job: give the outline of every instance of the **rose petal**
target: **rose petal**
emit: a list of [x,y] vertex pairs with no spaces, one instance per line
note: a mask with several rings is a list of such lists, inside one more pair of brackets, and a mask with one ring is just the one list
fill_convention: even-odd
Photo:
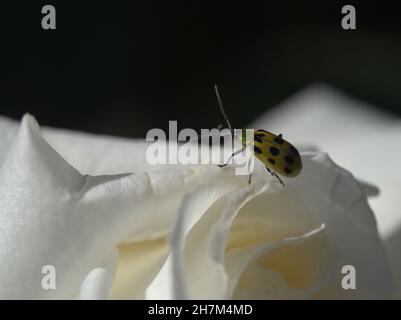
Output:
[[84,280],[81,286],[80,293],[80,299],[85,300],[103,300],[108,298],[114,279],[116,266],[118,257],[118,251],[115,249],[113,249],[111,254],[109,254],[103,262],[97,267],[90,271]]
[[[24,116],[20,129],[12,145],[0,171],[0,202],[1,236],[0,257],[3,271],[0,275],[0,296],[10,298],[70,298],[76,296],[82,282],[89,272],[97,267],[114,246],[130,237],[138,239],[151,238],[169,229],[170,221],[168,216],[175,212],[174,204],[179,204],[185,190],[190,190],[213,173],[201,166],[196,171],[186,168],[177,168],[168,172],[139,173],[109,176],[83,176],[66,162],[41,138],[36,121],[30,116]],[[43,265],[54,265],[57,272],[57,290],[43,290],[41,286],[42,270]]]
[[[192,193],[185,196],[183,200],[175,221],[171,239],[172,247],[172,251],[166,261],[159,273],[147,289],[146,296],[150,299],[183,299],[191,297],[193,294],[186,279],[186,268],[183,259],[184,244],[186,237],[193,227],[204,215],[211,205],[229,191],[233,189],[235,185],[220,184],[217,183],[213,184],[206,184],[199,187]],[[194,275],[191,271],[191,277]]]
[[[293,298],[303,299],[311,296],[326,285],[333,276],[334,266],[338,265],[338,254],[325,242],[324,225],[300,236],[287,238],[280,241],[255,246],[245,249],[233,250],[227,254],[226,266],[231,279],[231,292],[235,291],[232,296],[237,299],[269,299],[274,298],[295,299]],[[286,250],[277,257],[276,251]]]

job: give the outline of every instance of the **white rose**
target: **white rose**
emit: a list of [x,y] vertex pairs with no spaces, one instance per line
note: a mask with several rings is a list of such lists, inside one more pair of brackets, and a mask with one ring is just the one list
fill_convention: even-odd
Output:
[[[0,298],[97,298],[157,298],[164,299],[187,298],[391,298],[394,293],[394,286],[384,250],[378,235],[374,216],[367,203],[366,194],[374,193],[374,188],[356,181],[351,174],[333,163],[325,153],[303,153],[304,169],[299,177],[285,180],[285,189],[258,166],[250,188],[247,182],[249,177],[235,176],[233,168],[220,169],[213,165],[183,166],[149,166],[145,160],[146,144],[142,141],[104,137],[53,129],[43,129],[44,138],[55,148],[50,147],[41,136],[36,121],[25,115],[17,135],[17,125],[12,121],[1,118],[0,161],[0,259],[2,267],[0,274]],[[341,272],[344,265],[352,265],[356,271],[356,290],[344,290],[341,285],[344,276]],[[43,290],[43,265],[53,265],[56,271],[56,290]]]

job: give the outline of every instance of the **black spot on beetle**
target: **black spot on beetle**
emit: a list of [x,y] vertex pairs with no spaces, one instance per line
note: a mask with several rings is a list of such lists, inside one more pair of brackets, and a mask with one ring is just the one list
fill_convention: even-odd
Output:
[[284,144],[284,140],[280,137],[282,136],[278,136],[274,138],[274,142],[275,142],[280,145],[283,145]]
[[292,170],[290,168],[286,167],[285,166],[284,172],[287,174],[291,174],[292,172]]
[[262,143],[263,141],[264,134],[255,134],[254,136],[254,140],[258,142]]
[[258,146],[254,146],[254,152],[258,154],[261,154],[262,152],[262,151]]
[[268,158],[268,162],[273,165],[277,164],[276,163],[274,159],[270,158]]
[[294,158],[292,156],[288,155],[284,157],[284,159],[286,163],[291,165],[292,164],[294,163]]
[[279,149],[273,146],[272,145],[269,149],[270,153],[274,156],[280,155],[278,154],[280,153]]
[[299,154],[298,150],[293,146],[291,144],[289,147],[291,151],[295,154]]

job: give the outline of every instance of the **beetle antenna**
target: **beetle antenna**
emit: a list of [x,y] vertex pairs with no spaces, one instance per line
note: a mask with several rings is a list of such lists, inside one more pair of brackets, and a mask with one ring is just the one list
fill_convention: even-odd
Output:
[[217,84],[215,84],[214,87],[216,95],[220,109],[225,120],[227,124],[230,131],[233,132],[233,129],[229,121],[223,105],[222,100],[220,96]]

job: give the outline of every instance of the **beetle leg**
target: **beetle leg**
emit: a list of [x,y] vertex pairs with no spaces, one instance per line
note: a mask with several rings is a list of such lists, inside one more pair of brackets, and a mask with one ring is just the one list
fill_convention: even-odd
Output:
[[245,146],[240,149],[234,152],[229,158],[225,164],[219,165],[217,166],[221,168],[227,166],[233,157],[238,154],[243,152],[245,150]]
[[251,184],[252,176],[252,174],[249,175],[248,186],[252,185]]
[[277,174],[277,173],[273,171],[267,167],[265,167],[267,171],[279,181],[283,187],[285,186],[283,181],[282,180]]

